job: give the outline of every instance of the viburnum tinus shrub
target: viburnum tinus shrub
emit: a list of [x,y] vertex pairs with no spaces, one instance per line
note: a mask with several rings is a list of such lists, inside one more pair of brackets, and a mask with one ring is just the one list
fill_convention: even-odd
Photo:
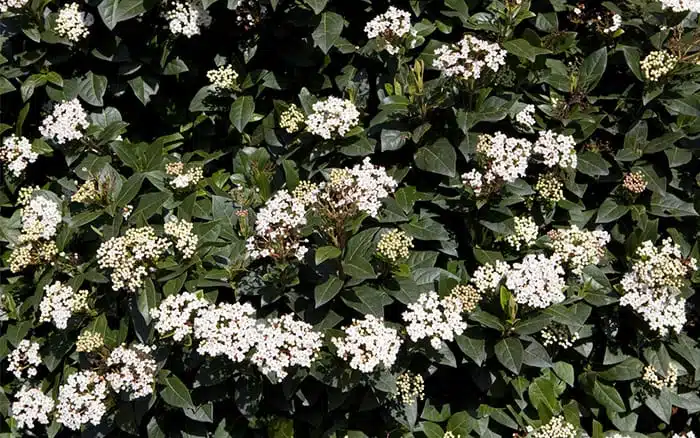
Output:
[[700,3],[695,0],[626,1],[508,0],[381,1],[351,0],[91,0],[86,2],[0,0],[0,397],[0,436],[290,437],[401,436],[453,437],[691,437],[700,427],[700,317],[697,284],[700,135]]

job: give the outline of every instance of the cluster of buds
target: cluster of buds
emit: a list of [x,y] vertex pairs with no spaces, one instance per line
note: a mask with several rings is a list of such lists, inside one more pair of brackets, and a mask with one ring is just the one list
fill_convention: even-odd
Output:
[[424,378],[420,375],[409,372],[405,372],[396,377],[397,393],[396,398],[402,405],[410,405],[416,400],[422,400],[424,397]]
[[171,178],[170,185],[176,189],[183,189],[196,186],[203,177],[203,169],[200,167],[190,167],[188,170],[183,162],[173,162],[166,165],[166,174]]
[[646,190],[647,185],[647,181],[645,175],[640,171],[636,171],[625,174],[623,181],[623,187],[629,192],[636,195],[640,194]]
[[458,285],[453,287],[449,295],[459,300],[462,304],[462,312],[467,313],[471,312],[476,309],[482,298],[482,294],[478,290],[478,289],[471,285]]
[[555,203],[563,199],[564,199],[563,190],[563,184],[559,178],[553,173],[547,173],[540,176],[535,186],[535,190],[542,199],[550,203]]
[[408,258],[411,248],[413,248],[413,238],[404,232],[399,230],[392,230],[382,235],[377,245],[377,252],[382,258],[387,260],[392,263],[395,263],[396,261]]

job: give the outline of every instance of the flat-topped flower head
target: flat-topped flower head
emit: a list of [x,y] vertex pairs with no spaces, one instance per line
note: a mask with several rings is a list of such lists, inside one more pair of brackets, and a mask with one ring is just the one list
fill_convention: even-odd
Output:
[[212,17],[207,10],[205,10],[200,0],[184,0],[182,1],[175,1],[171,4],[170,8],[163,13],[164,18],[168,21],[168,25],[170,32],[174,35],[183,35],[188,38],[201,34],[201,28],[206,28],[210,26],[212,21]]
[[382,236],[377,244],[377,253],[385,259],[393,263],[399,260],[408,258],[410,250],[413,246],[413,238],[401,230],[392,230],[382,235]]
[[4,13],[8,11],[16,11],[20,9],[26,5],[30,0],[0,0],[0,13]]
[[391,5],[386,12],[377,16],[365,25],[365,32],[368,38],[379,38],[379,47],[385,50],[392,55],[398,53],[400,48],[398,45],[403,37],[411,32],[411,17],[410,13],[399,9]]
[[359,120],[360,114],[355,105],[351,101],[332,96],[326,99],[318,101],[312,105],[313,112],[306,118],[306,129],[311,133],[319,136],[327,140],[336,137],[342,137],[359,124]]
[[57,281],[50,285],[45,286],[44,293],[40,305],[41,317],[40,322],[52,322],[59,329],[66,329],[68,321],[73,314],[87,310],[87,291],[81,291],[75,292],[72,287]]
[[640,68],[645,79],[651,82],[655,82],[659,81],[673,71],[678,63],[678,58],[674,55],[664,50],[652,51],[640,62]]
[[194,338],[200,343],[197,350],[200,354],[216,357],[225,356],[233,362],[242,362],[258,340],[259,335],[255,313],[255,309],[248,303],[243,304],[239,303],[223,303],[216,306],[212,305],[199,310],[194,320],[193,329]]
[[292,314],[287,314],[258,325],[258,336],[255,346],[255,351],[251,357],[251,362],[257,366],[263,374],[274,374],[278,382],[282,380],[289,374],[291,367],[302,367],[309,368],[316,357],[322,346],[322,338],[321,333],[315,331],[311,325],[303,321],[296,320]]
[[68,376],[65,383],[59,387],[56,421],[72,430],[79,430],[81,426],[87,424],[98,425],[107,411],[106,401],[108,394],[107,383],[103,377],[94,371],[90,370],[82,370]]
[[56,34],[73,42],[77,42],[89,35],[89,27],[94,23],[94,19],[92,15],[88,13],[80,11],[78,2],[74,2],[65,5],[60,9],[56,18],[56,26],[54,30]]
[[105,378],[115,392],[124,392],[129,394],[129,398],[132,400],[149,395],[153,392],[153,387],[157,368],[156,363],[152,356],[152,347],[142,344],[137,343],[130,346],[121,345],[113,350],[107,359],[106,364],[109,370],[106,375]]
[[564,293],[566,286],[564,279],[565,272],[558,257],[548,257],[542,254],[527,254],[522,262],[514,263],[506,275],[506,286],[513,294],[515,301],[519,304],[527,305],[534,308],[545,308],[557,303],[564,301],[566,297]]
[[210,303],[206,299],[198,297],[197,295],[189,292],[181,292],[183,293],[167,296],[160,304],[158,308],[154,308],[149,311],[155,323],[154,328],[161,336],[166,336],[172,334],[173,339],[178,342],[193,334],[193,321],[199,310],[209,307]]
[[38,388],[25,385],[15,393],[15,400],[11,406],[11,416],[16,421],[18,429],[33,429],[36,423],[45,425],[49,423],[49,419],[54,409],[55,403],[52,397],[45,394]]
[[37,368],[41,363],[41,358],[39,354],[39,343],[30,340],[24,339],[19,343],[15,349],[11,351],[8,357],[8,362],[7,371],[13,373],[18,380],[24,380],[36,376],[38,371]]
[[455,336],[461,335],[467,326],[462,317],[463,307],[462,301],[452,296],[441,298],[436,293],[432,291],[419,295],[417,301],[408,305],[408,310],[402,314],[403,320],[407,323],[406,330],[411,340],[415,342],[429,338],[432,348],[439,349],[443,341],[453,341]]
[[700,13],[700,0],[659,0],[664,9],[668,9],[674,12],[691,12]]
[[207,73],[207,77],[215,91],[219,92],[229,90],[234,90],[238,87],[236,82],[239,76],[239,74],[234,70],[232,65],[229,64],[220,66],[216,69],[210,70]]
[[0,162],[4,162],[7,168],[15,178],[19,178],[30,163],[34,163],[38,159],[38,154],[32,150],[32,143],[26,138],[12,134],[4,139],[0,148]]
[[576,169],[577,165],[577,157],[575,147],[575,142],[572,136],[554,133],[553,131],[540,131],[538,140],[534,143],[533,153],[541,156],[545,165],[551,168],[557,166],[564,168]]
[[77,98],[71,100],[56,104],[53,109],[52,113],[43,120],[39,130],[42,136],[46,138],[51,139],[58,144],[63,144],[69,141],[83,139],[84,131],[91,125],[88,121],[87,114]]
[[474,79],[478,79],[489,71],[494,73],[499,71],[500,67],[505,65],[505,59],[507,52],[500,47],[497,43],[492,43],[482,40],[471,35],[465,35],[462,40],[455,44],[450,44],[439,47],[435,50],[435,54],[436,58],[433,62],[433,66],[442,72],[445,77],[452,78],[457,78],[465,80]]
[[344,328],[345,336],[332,338],[332,342],[337,349],[337,355],[348,363],[351,368],[367,373],[383,368],[388,370],[394,363],[401,345],[401,341],[396,330],[385,326],[382,318],[378,318],[372,315],[365,315],[363,320],[353,320],[352,324]]
[[572,227],[553,230],[547,233],[551,240],[550,246],[556,255],[571,268],[572,272],[580,276],[584,268],[588,265],[597,265],[605,254],[607,244],[609,243],[611,238],[609,233],[603,230],[597,230],[591,231],[579,229],[577,225],[570,226]]

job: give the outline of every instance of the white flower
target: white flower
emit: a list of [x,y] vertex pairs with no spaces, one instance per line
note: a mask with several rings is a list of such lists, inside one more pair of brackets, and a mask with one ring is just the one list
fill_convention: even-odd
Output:
[[545,165],[551,168],[557,165],[563,168],[570,168],[575,169],[577,166],[577,157],[575,147],[576,144],[572,136],[557,134],[552,131],[540,131],[538,141],[534,144],[533,153],[542,155]]
[[622,18],[619,14],[614,14],[612,17],[612,24],[608,27],[604,29],[603,28],[603,33],[614,33],[621,28],[622,22]]
[[123,288],[133,293],[140,288],[148,274],[148,267],[156,262],[170,246],[167,239],[157,237],[153,228],[147,226],[127,230],[124,236],[114,237],[102,243],[97,252],[97,258],[98,266],[102,269],[111,269],[112,289],[116,291]]
[[0,13],[3,13],[9,10],[13,10],[19,9],[26,5],[29,0],[0,0]]
[[678,63],[678,58],[672,54],[664,50],[659,51],[652,51],[640,62],[640,66],[643,76],[649,81],[654,82],[658,81],[663,77],[667,75],[675,68]]
[[511,182],[521,177],[525,176],[528,165],[528,160],[531,154],[532,149],[532,145],[527,139],[512,138],[508,137],[501,132],[497,132],[493,135],[481,134],[476,146],[476,150],[485,164],[485,171],[483,177],[483,183],[490,184],[502,180],[507,182]]
[[514,298],[517,303],[537,308],[545,308],[557,303],[564,301],[566,297],[564,293],[566,286],[564,279],[564,270],[558,257],[549,258],[542,254],[535,255],[527,254],[521,263],[514,263],[506,276],[506,286],[513,294]]
[[682,434],[674,433],[675,434],[671,437],[674,438],[696,438],[696,436],[694,432],[690,431],[689,432],[681,433]]
[[128,392],[131,400],[146,396],[152,393],[156,369],[156,363],[151,354],[152,347],[141,344],[134,344],[128,347],[123,345],[116,348],[111,352],[106,362],[107,367],[111,370],[106,374],[105,378],[115,392]]
[[416,401],[424,398],[424,388],[425,390],[424,380],[422,376],[418,374],[414,374],[410,372],[405,372],[396,377],[396,382],[397,390],[396,399],[404,405],[409,405]]
[[185,220],[182,220],[172,217],[164,224],[164,233],[173,238],[176,250],[181,252],[183,258],[188,259],[192,257],[196,250],[199,240],[197,235],[193,231],[193,224]]
[[50,396],[46,395],[38,388],[32,388],[25,385],[15,395],[15,400],[11,406],[11,417],[15,419],[18,428],[22,429],[26,428],[30,429],[34,427],[35,422],[45,425],[49,423],[49,416],[53,411],[55,404],[54,400]]
[[401,315],[403,319],[407,324],[406,329],[410,339],[414,342],[428,338],[433,348],[439,349],[442,341],[453,341],[455,336],[461,335],[467,326],[462,317],[463,304],[460,300],[450,296],[441,299],[436,292],[431,292],[420,294],[417,301],[408,305],[408,310]]
[[574,274],[581,275],[582,271],[587,265],[598,264],[605,253],[606,245],[610,242],[610,237],[609,233],[603,230],[588,231],[579,229],[577,225],[572,225],[570,228],[553,230],[548,234],[552,241],[550,245],[556,255],[564,262],[568,264]]
[[228,64],[219,67],[218,69],[208,70],[207,77],[211,83],[214,90],[219,91],[235,89],[236,87],[236,81],[239,76],[237,72],[234,70],[232,65]]
[[308,116],[306,122],[308,131],[325,139],[330,139],[335,136],[341,137],[348,133],[351,129],[359,124],[359,120],[360,114],[355,105],[350,101],[331,96],[324,100],[319,101],[313,104],[312,108],[313,112]]
[[652,365],[647,365],[644,369],[642,377],[642,380],[650,386],[659,390],[664,389],[674,389],[677,383],[678,371],[675,365],[669,364],[668,370],[665,375],[661,375]]
[[381,38],[380,47],[384,48],[392,55],[398,53],[399,49],[395,44],[411,31],[411,17],[410,13],[396,8],[391,5],[386,12],[377,16],[365,25],[365,31],[369,39],[376,38]]
[[675,12],[683,12],[687,11],[691,12],[700,13],[700,1],[696,0],[660,0],[660,1],[664,9],[670,9]]
[[22,210],[22,233],[19,238],[20,242],[28,242],[43,239],[47,240],[52,238],[56,234],[58,225],[61,223],[62,217],[60,207],[57,203],[42,195],[38,195],[33,197],[29,202]]
[[493,264],[488,264],[478,267],[470,280],[482,295],[495,292],[499,284],[510,268],[508,264],[502,261],[498,260]]
[[505,65],[505,59],[507,52],[499,47],[498,43],[491,43],[479,39],[470,35],[465,35],[462,40],[455,45],[444,45],[435,49],[435,54],[436,58],[433,62],[433,66],[441,71],[447,78],[456,77],[466,80],[480,78],[484,69],[488,69],[495,73],[501,66]]
[[26,137],[17,136],[13,134],[3,140],[2,146],[0,146],[0,161],[7,163],[8,170],[17,178],[21,176],[29,163],[34,163],[38,157],[37,153],[32,151],[32,146],[30,141]]
[[286,377],[291,367],[310,367],[317,354],[322,346],[322,338],[320,333],[313,330],[312,326],[306,322],[295,320],[292,313],[270,320],[265,324],[258,325],[257,332],[258,336],[255,346],[255,351],[251,357],[251,362],[257,366],[263,374],[275,373],[278,382]]
[[181,34],[189,38],[200,33],[200,27],[206,28],[210,26],[212,21],[212,17],[207,10],[205,10],[200,0],[185,0],[183,1],[175,1],[170,9],[164,12],[164,18],[168,21],[170,32],[175,35]]
[[505,237],[506,242],[516,250],[520,250],[522,246],[529,247],[536,241],[538,233],[538,227],[535,221],[530,217],[514,217],[514,233]]
[[562,416],[558,416],[552,418],[549,422],[538,428],[528,433],[527,438],[577,438],[579,434],[576,427],[572,424],[567,422]]
[[176,189],[183,189],[196,186],[203,177],[203,168],[198,166],[190,167],[187,171],[183,162],[173,162],[166,165],[166,174],[173,178],[170,182],[171,186]]
[[69,375],[64,384],[59,387],[59,392],[57,410],[57,422],[73,430],[78,430],[84,424],[99,425],[107,409],[105,402],[108,394],[107,384],[103,377],[90,370],[83,370]]
[[553,323],[542,330],[540,334],[543,339],[543,346],[550,346],[554,345],[566,349],[572,347],[575,342],[579,340],[580,336],[579,333],[572,333],[567,326],[557,323]]
[[367,156],[361,164],[356,165],[352,168],[338,169],[333,169],[330,174],[328,183],[320,185],[319,200],[334,211],[345,211],[344,216],[352,216],[358,210],[376,218],[382,205],[381,199],[389,197],[394,191],[399,183],[388,175],[383,167],[373,165]]
[[304,123],[305,125],[306,118],[304,114],[295,104],[291,104],[285,111],[280,114],[279,126],[290,134],[298,132]]
[[54,30],[56,34],[71,41],[76,42],[89,35],[89,31],[88,27],[94,23],[94,19],[92,15],[79,10],[79,3],[75,2],[62,6],[64,7],[60,9],[56,18],[56,26]]
[[685,307],[686,299],[680,296],[679,288],[683,286],[684,278],[690,275],[697,268],[695,259],[683,260],[679,246],[674,244],[671,239],[666,238],[659,249],[650,241],[645,241],[637,248],[636,255],[638,259],[633,263],[631,271],[625,274],[621,281],[624,293],[619,304],[631,306],[649,325],[652,330],[657,330],[662,335],[668,334],[669,329],[679,333],[686,321]]
[[87,291],[80,291],[84,293],[75,293],[72,287],[63,284],[57,281],[51,285],[44,286],[45,292],[40,304],[41,315],[40,322],[53,322],[56,327],[60,329],[66,329],[68,321],[73,313],[79,312],[84,310],[88,307],[86,301],[87,295]]
[[483,176],[477,169],[473,169],[466,173],[461,176],[463,185],[472,189],[477,196],[481,194],[481,191],[484,184]]
[[39,354],[39,344],[33,341],[23,339],[17,346],[8,356],[8,362],[7,371],[13,373],[18,380],[24,380],[37,375],[37,368],[35,368],[41,364],[41,358]]
[[389,369],[394,363],[401,345],[401,341],[396,330],[385,326],[382,318],[378,318],[372,315],[365,315],[364,320],[353,320],[352,324],[344,328],[345,336],[341,338],[335,337],[331,339],[337,350],[337,355],[349,363],[350,367],[366,373],[370,373],[379,368]]
[[520,124],[528,127],[532,127],[536,122],[534,115],[536,110],[534,105],[530,104],[526,104],[524,108],[516,114],[515,118],[516,122]]
[[155,323],[154,329],[162,336],[172,333],[173,339],[178,342],[183,340],[187,336],[192,334],[193,319],[200,309],[206,308],[210,305],[208,301],[189,292],[182,293],[168,296],[161,302],[158,308],[154,308],[149,311]]
[[306,208],[302,200],[292,197],[287,190],[280,190],[258,211],[255,226],[255,236],[250,237],[247,244],[247,248],[252,258],[262,258],[266,257],[285,258],[293,256],[301,261],[308,250],[301,237],[300,230],[306,223]]
[[389,261],[394,262],[401,259],[405,259],[409,257],[410,250],[413,246],[413,238],[406,233],[400,230],[394,229],[382,235],[382,236],[377,244],[377,253]]
[[243,304],[237,303],[223,303],[216,306],[212,305],[199,311],[194,320],[193,329],[194,337],[200,342],[197,350],[200,354],[204,354],[214,357],[223,355],[235,362],[242,362],[247,354],[255,344],[258,338],[258,330],[255,318],[255,309],[248,303]]
[[47,116],[43,121],[39,131],[43,137],[52,139],[58,144],[63,144],[68,141],[81,139],[84,135],[83,130],[87,129],[90,125],[87,118],[87,114],[80,103],[77,98],[72,100],[56,104],[51,115]]

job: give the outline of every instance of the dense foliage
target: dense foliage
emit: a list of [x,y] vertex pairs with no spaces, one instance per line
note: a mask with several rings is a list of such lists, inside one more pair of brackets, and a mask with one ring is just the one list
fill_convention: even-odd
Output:
[[700,33],[698,0],[623,0],[612,2],[561,0],[187,0],[158,2],[149,0],[0,0],[0,252],[0,397],[0,436],[81,436],[210,437],[253,436],[602,437],[690,437],[700,426],[700,301],[693,291],[700,279],[697,269],[700,195]]

